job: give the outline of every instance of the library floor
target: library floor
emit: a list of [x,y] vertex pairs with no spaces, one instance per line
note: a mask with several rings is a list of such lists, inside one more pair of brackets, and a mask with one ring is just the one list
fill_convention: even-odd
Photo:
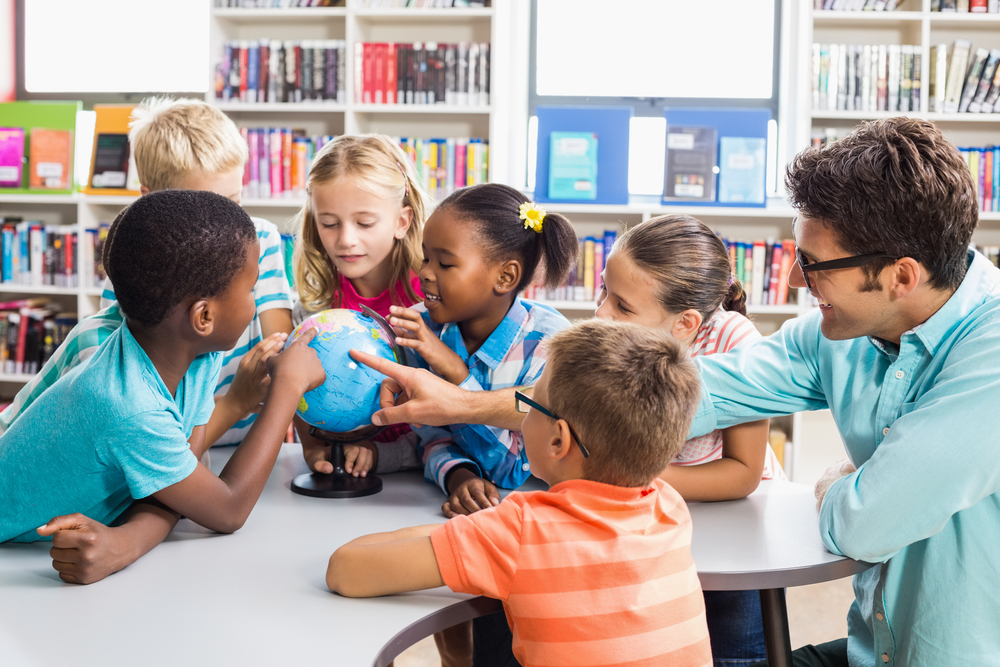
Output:
[[[816,644],[845,637],[847,632],[846,617],[854,596],[850,577],[821,584],[787,589],[786,595],[790,632],[791,644],[794,649],[807,644]],[[795,451],[798,460],[793,462],[792,480],[796,482],[812,486],[832,463],[846,456],[836,428],[828,410],[803,414],[801,433],[797,436],[801,442],[810,444],[806,447],[797,447]],[[394,667],[439,667],[440,662],[433,638],[427,638],[408,649],[395,660]]]

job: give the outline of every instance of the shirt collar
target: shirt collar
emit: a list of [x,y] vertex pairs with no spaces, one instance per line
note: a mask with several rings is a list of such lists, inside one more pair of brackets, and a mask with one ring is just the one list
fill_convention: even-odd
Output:
[[[526,323],[528,316],[528,311],[521,298],[517,297],[504,318],[478,350],[468,358],[477,357],[492,370],[496,370],[507,356],[517,341],[519,333]],[[446,323],[442,328],[440,337],[450,347],[462,356],[465,351],[464,343],[457,323]]]
[[935,354],[945,340],[978,308],[982,305],[988,296],[996,291],[1000,282],[1000,272],[982,254],[969,249],[968,256],[969,260],[966,275],[956,291],[940,309],[924,322],[903,334],[904,339],[908,336],[916,336],[923,344],[931,355]]

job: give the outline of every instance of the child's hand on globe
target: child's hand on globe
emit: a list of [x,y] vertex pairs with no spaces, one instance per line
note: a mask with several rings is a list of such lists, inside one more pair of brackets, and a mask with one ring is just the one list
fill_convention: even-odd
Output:
[[389,321],[397,335],[396,342],[400,346],[412,349],[419,353],[435,374],[456,385],[460,384],[469,376],[468,368],[459,356],[442,342],[426,325],[420,314],[414,310],[397,306],[391,306]]
[[272,385],[281,382],[291,382],[299,395],[311,390],[323,384],[326,379],[326,374],[316,352],[309,344],[319,332],[316,328],[310,328],[291,344],[281,353],[270,357],[266,361]]
[[241,360],[229,389],[225,395],[237,408],[244,417],[249,413],[258,411],[261,404],[266,397],[270,380],[266,363],[268,358],[280,352],[288,335],[283,332],[278,332],[258,342]]

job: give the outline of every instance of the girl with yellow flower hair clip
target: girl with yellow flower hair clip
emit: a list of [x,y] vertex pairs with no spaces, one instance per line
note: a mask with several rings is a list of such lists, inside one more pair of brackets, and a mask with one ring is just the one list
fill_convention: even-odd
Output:
[[[396,331],[399,345],[415,352],[416,364],[465,389],[489,391],[534,385],[545,366],[545,340],[570,324],[560,313],[518,295],[537,279],[552,288],[562,283],[576,259],[578,243],[574,228],[565,217],[543,211],[515,189],[501,184],[485,184],[460,189],[443,201],[425,223],[423,238],[423,263],[418,276],[425,300],[411,308],[392,306],[389,321]],[[459,424],[443,427],[414,427],[417,443],[375,443],[373,456],[351,457],[352,444],[345,448],[346,457],[368,462],[364,471],[355,466],[354,474],[364,474],[371,465],[380,474],[399,469],[404,461],[423,468],[426,480],[439,486],[447,497],[442,509],[450,517],[492,507],[500,502],[498,487],[513,489],[524,483],[531,475],[520,432],[480,425]],[[471,631],[466,624],[436,635],[444,664],[460,664],[472,658],[467,653]],[[502,615],[492,624],[509,633]]]

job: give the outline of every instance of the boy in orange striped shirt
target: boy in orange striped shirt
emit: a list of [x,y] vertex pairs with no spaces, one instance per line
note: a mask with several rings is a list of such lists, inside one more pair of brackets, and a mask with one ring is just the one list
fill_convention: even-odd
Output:
[[361,537],[338,549],[330,559],[326,581],[332,591],[354,598],[447,586],[456,591],[501,599],[513,632],[513,654],[522,665],[712,666],[711,652],[701,589],[690,551],[692,519],[681,496],[657,476],[683,445],[699,396],[699,377],[688,356],[669,335],[632,324],[590,320],[566,329],[551,339],[548,363],[530,399],[519,394],[519,407],[528,409],[521,429],[532,472],[551,485],[549,491],[513,492],[497,506],[438,524]]

